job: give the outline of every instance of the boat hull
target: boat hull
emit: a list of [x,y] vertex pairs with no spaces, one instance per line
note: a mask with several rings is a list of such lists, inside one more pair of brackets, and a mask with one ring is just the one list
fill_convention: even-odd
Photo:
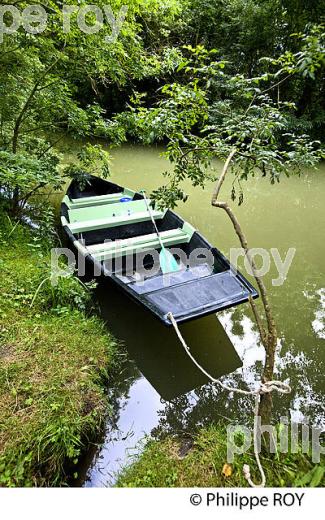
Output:
[[160,246],[150,218],[142,209],[143,196],[112,183],[92,176],[87,190],[81,191],[73,180],[61,205],[61,217],[63,229],[69,243],[69,247],[77,257],[78,267],[83,263],[84,270],[78,275],[90,278],[101,278],[116,286],[130,298],[144,307],[167,326],[172,325],[167,315],[171,312],[178,323],[186,322],[239,305],[258,297],[258,293],[243,275],[234,269],[220,251],[214,247],[197,231],[172,211],[161,212],[154,208],[157,227],[166,247],[176,256],[181,267],[179,272],[164,275],[159,268],[159,256]]

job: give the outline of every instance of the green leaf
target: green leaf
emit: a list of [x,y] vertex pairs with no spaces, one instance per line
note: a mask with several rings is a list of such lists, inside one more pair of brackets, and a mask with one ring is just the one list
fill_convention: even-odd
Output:
[[312,479],[310,483],[310,487],[316,487],[320,485],[324,476],[325,472],[325,468],[322,466],[316,466],[314,469],[314,471]]

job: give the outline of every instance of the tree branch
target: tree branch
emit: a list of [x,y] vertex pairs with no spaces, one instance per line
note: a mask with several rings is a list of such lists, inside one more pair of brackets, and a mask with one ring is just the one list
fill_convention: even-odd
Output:
[[40,183],[29,192],[22,197],[16,202],[22,202],[24,205],[30,197],[39,189],[45,186],[47,184],[43,183]]
[[233,158],[236,152],[236,148],[233,148],[229,154],[227,159],[225,163],[220,177],[213,192],[212,199],[212,206],[217,201],[221,188],[223,184],[229,168],[231,161]]
[[61,136],[47,147],[38,157],[38,159],[42,158],[45,154],[59,142],[65,137],[63,135]]
[[22,108],[16,120],[14,128],[12,143],[12,147],[13,153],[17,152],[18,139],[20,127],[25,114],[27,111],[31,103],[33,98],[42,82],[49,72],[56,64],[60,59],[60,55],[53,63],[46,68],[44,72],[41,76],[36,82]]
[[251,267],[253,274],[259,289],[263,305],[268,328],[268,334],[263,326],[255,304],[251,298],[250,302],[252,309],[260,334],[262,343],[265,347],[267,355],[266,368],[267,375],[271,375],[273,371],[270,361],[274,356],[274,352],[277,336],[276,328],[268,298],[266,288],[262,279],[258,274],[258,271],[254,260],[251,256],[247,241],[238,220],[229,206],[226,202],[218,202],[218,197],[230,166],[232,160],[236,153],[236,149],[234,147],[229,154],[223,168],[222,173],[214,189],[211,202],[212,206],[220,208],[226,212],[232,223],[235,231]]
[[287,75],[276,83],[272,85],[266,89],[262,91],[261,90],[261,95],[266,93],[282,84],[285,81],[292,76],[289,74]]
[[257,268],[254,259],[251,257],[250,250],[248,247],[247,240],[244,234],[238,221],[233,212],[227,203],[223,202],[213,201],[212,205],[222,209],[226,212],[230,219],[243,249],[252,269],[254,276],[259,288],[262,301],[268,326],[268,339],[272,341],[276,341],[277,334],[274,320],[272,314],[271,308],[268,299],[266,288],[262,279],[257,273]]

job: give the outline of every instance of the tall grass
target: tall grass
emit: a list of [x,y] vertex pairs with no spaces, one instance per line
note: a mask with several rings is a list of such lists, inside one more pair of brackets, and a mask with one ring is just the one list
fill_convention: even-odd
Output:
[[118,363],[118,350],[114,339],[109,335],[102,322],[92,311],[93,302],[91,292],[82,287],[74,277],[60,279],[57,287],[52,287],[48,280],[41,284],[49,275],[49,244],[45,238],[33,233],[20,224],[13,226],[2,213],[0,219],[0,268],[2,274],[0,280],[0,486],[50,486],[65,485],[73,476],[80,454],[87,448],[88,442],[100,433],[109,405],[105,393],[105,384]]

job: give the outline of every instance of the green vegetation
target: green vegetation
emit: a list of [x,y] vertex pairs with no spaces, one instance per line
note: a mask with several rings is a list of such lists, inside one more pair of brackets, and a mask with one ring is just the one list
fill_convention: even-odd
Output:
[[[247,487],[248,485],[243,474],[243,465],[248,463],[254,482],[259,483],[260,478],[252,450],[243,455],[236,455],[234,463],[226,466],[227,454],[227,435],[224,427],[212,425],[202,430],[192,440],[192,446],[186,455],[182,454],[184,440],[169,438],[160,442],[152,440],[148,442],[142,455],[138,458],[120,474],[117,485],[123,487]],[[308,487],[325,486],[325,459],[324,455],[320,465],[312,463],[310,454],[299,453],[295,454],[261,455],[261,461],[267,477],[267,487]]]
[[[173,19],[177,4],[172,0],[166,4],[156,0],[134,2],[130,0],[122,3],[128,7],[128,14],[116,42],[107,42],[106,38],[111,36],[111,29],[107,23],[99,33],[87,34],[79,30],[76,22],[77,12],[72,17],[68,35],[63,31],[62,6],[52,1],[41,3],[48,12],[47,30],[35,35],[27,34],[22,27],[17,31],[5,35],[0,47],[0,186],[10,201],[10,213],[15,216],[21,212],[31,195],[46,185],[57,190],[62,184],[58,156],[54,148],[58,141],[57,137],[51,138],[48,133],[68,132],[75,137],[101,137],[110,139],[111,127],[103,116],[107,113],[108,109],[102,101],[101,88],[112,84],[113,89],[128,88],[131,81],[159,75],[162,70],[170,70],[174,61],[168,52],[164,58],[144,49],[144,42],[141,36],[141,25],[138,20],[141,15],[145,25],[147,17],[155,16],[158,20],[162,12],[166,20]],[[121,7],[121,2],[117,0],[109,3],[115,12]],[[14,4],[20,10],[24,9],[30,2],[19,1]],[[88,162],[83,155],[78,173],[85,173],[83,166]],[[107,154],[102,151],[101,156],[104,162],[104,171],[107,172]],[[4,23],[10,25],[12,16],[7,12],[4,16]],[[107,5],[105,1],[96,1],[99,8]],[[75,165],[69,172],[75,176],[78,172]],[[79,8],[84,7],[88,2],[79,2]]]
[[99,318],[89,316],[91,298],[75,278],[60,279],[59,285],[54,288],[48,282],[43,284],[31,306],[33,299],[41,281],[48,275],[49,258],[46,250],[47,244],[21,225],[13,227],[2,213],[0,265],[1,269],[0,294],[0,486],[62,485],[74,474],[79,455],[100,432],[105,418],[110,409],[104,390],[116,363],[118,357],[114,340],[108,334]]
[[226,163],[234,176],[232,198],[242,204],[244,197],[243,181],[254,175],[268,177],[271,183],[280,182],[282,177],[300,173],[303,167],[314,167],[323,156],[320,141],[311,139],[302,129],[294,128],[291,119],[297,107],[293,100],[287,101],[278,88],[280,84],[285,87],[291,79],[306,76],[314,82],[314,71],[321,69],[325,54],[323,36],[314,28],[313,36],[318,45],[308,46],[310,35],[304,35],[301,51],[295,54],[285,53],[276,59],[264,57],[261,61],[264,65],[264,71],[254,77],[233,72],[231,64],[220,58],[220,53],[214,49],[209,51],[202,46],[183,48],[183,61],[179,64],[177,80],[170,84],[165,84],[161,91],[159,102],[148,107],[144,106],[142,95],[136,96],[130,109],[112,118],[118,129],[117,140],[127,140],[130,136],[145,143],[168,140],[166,155],[174,168],[165,174],[167,183],[153,194],[164,207],[175,207],[178,202],[187,200],[181,184],[187,178],[196,186],[204,187],[208,178],[216,179],[217,173],[211,173],[212,160],[216,158]]
[[[169,140],[168,156],[176,165],[169,192],[164,186],[156,196],[169,205],[185,198],[179,185],[186,174],[196,184],[203,184],[207,177],[206,168],[212,156],[226,157],[232,144],[240,148],[234,160],[241,171],[240,180],[246,177],[256,165],[274,181],[284,171],[308,161],[314,149],[307,134],[321,139],[323,135],[324,113],[322,106],[324,64],[324,27],[319,24],[321,9],[316,1],[305,7],[294,1],[236,0],[198,2],[194,0],[149,0],[125,1],[115,0],[109,3],[116,15],[123,4],[128,10],[117,39],[110,42],[111,27],[105,23],[101,30],[86,34],[77,25],[77,11],[71,16],[69,33],[64,31],[61,6],[51,0],[41,4],[47,11],[47,23],[45,31],[34,35],[27,34],[23,28],[4,36],[0,50],[0,187],[10,202],[9,212],[14,216],[21,213],[32,195],[46,185],[56,190],[62,186],[62,178],[56,146],[61,135],[68,133],[74,137],[101,138],[112,144],[118,144],[132,138],[145,143]],[[109,156],[98,144],[95,148],[89,144],[81,154],[79,163],[67,166],[65,173],[75,178],[94,172],[109,175]],[[22,10],[29,2],[17,1],[14,6]],[[94,14],[88,14],[87,23],[91,26],[95,21]],[[96,6],[102,12],[106,2],[97,0]],[[4,22],[10,25],[10,13],[5,13]],[[82,8],[88,3],[81,1],[77,5]]]

